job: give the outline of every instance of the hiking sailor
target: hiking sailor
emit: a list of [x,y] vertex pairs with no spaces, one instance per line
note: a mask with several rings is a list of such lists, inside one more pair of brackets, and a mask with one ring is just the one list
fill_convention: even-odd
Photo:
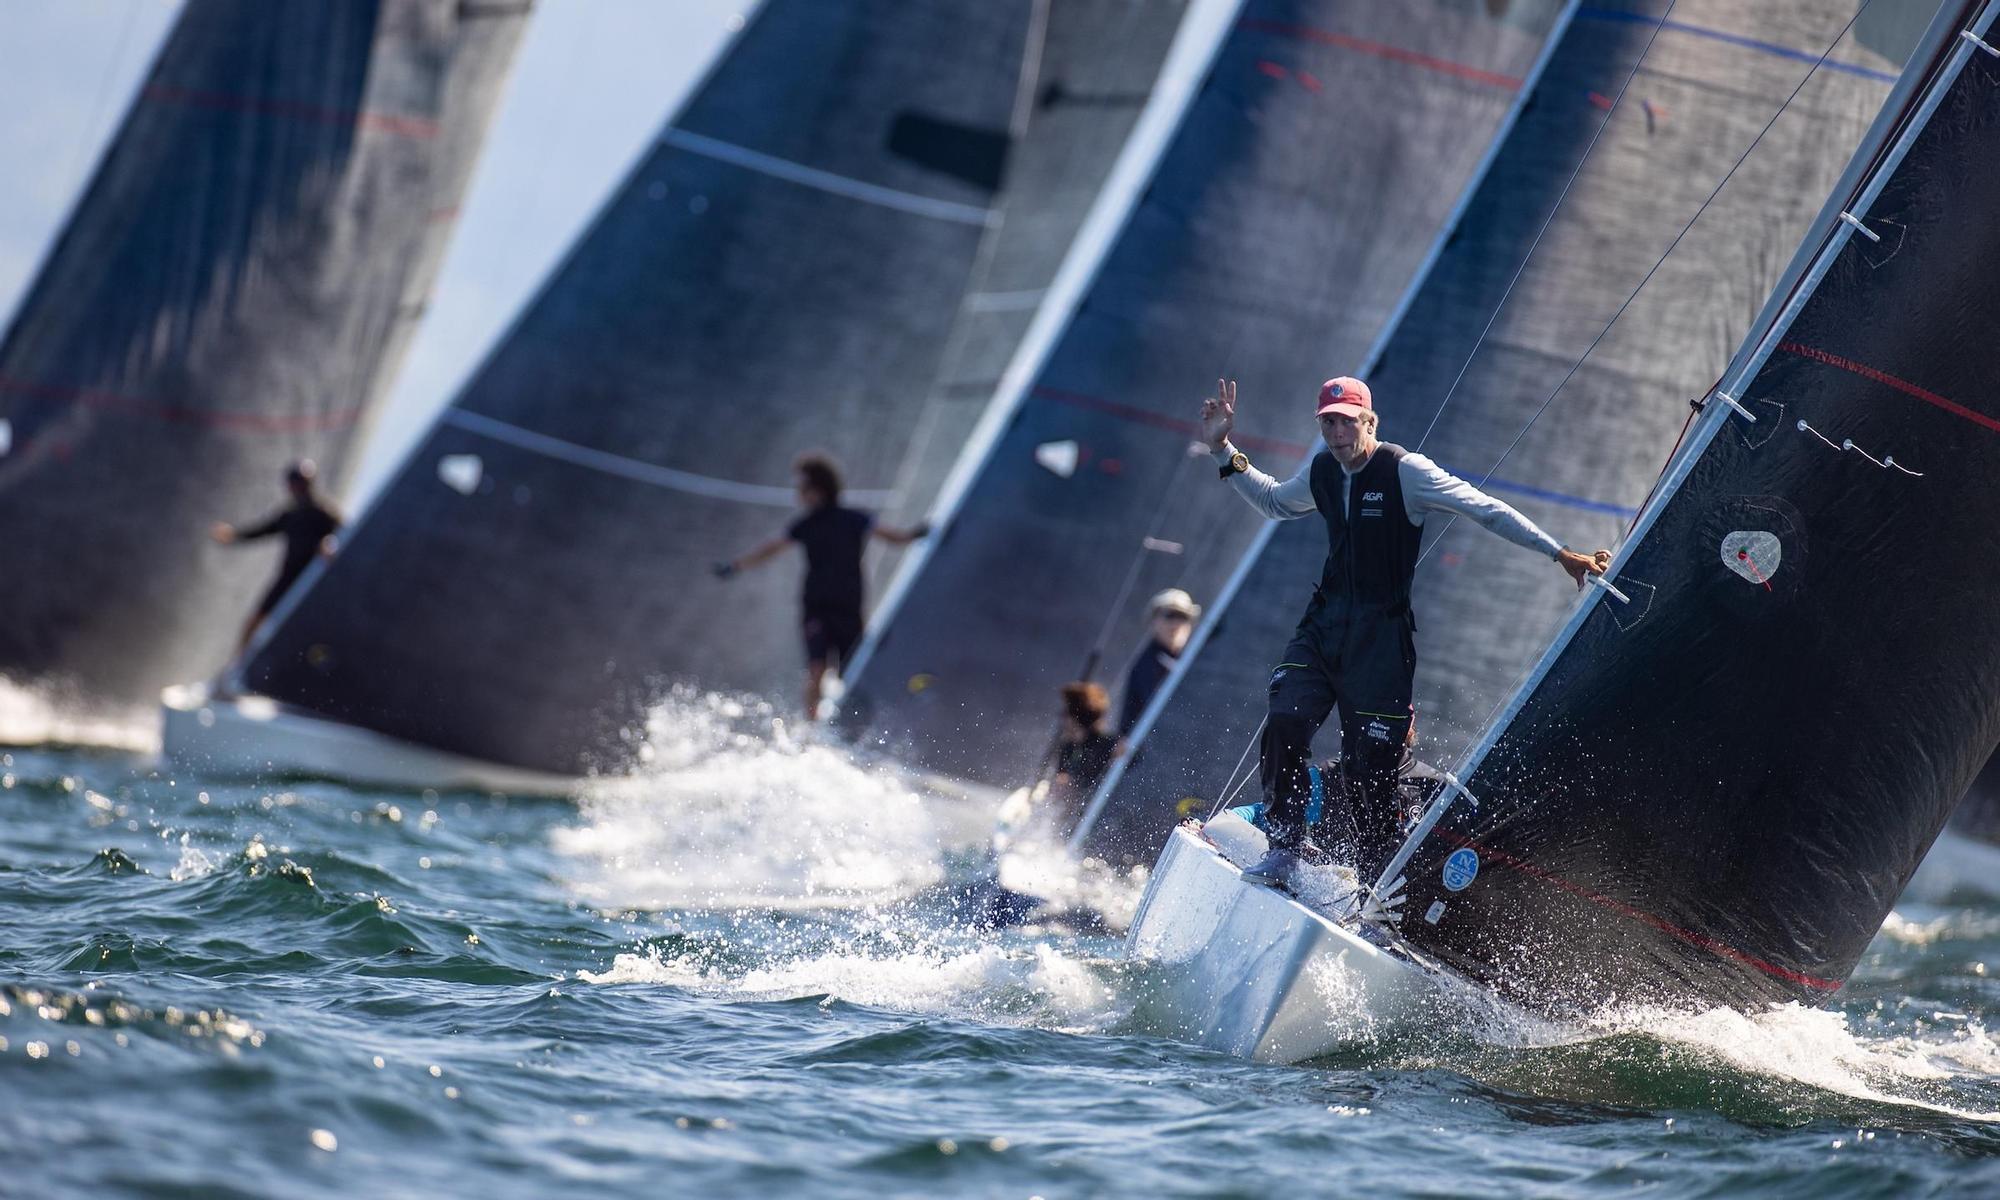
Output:
[[217,695],[226,695],[233,689],[229,681],[234,664],[248,646],[254,634],[307,568],[318,558],[331,556],[335,549],[335,536],[343,523],[330,504],[321,498],[315,488],[316,471],[313,461],[301,459],[288,466],[284,479],[291,502],[262,522],[243,529],[220,521],[211,527],[211,540],[224,545],[239,544],[281,534],[285,546],[280,570],[242,627],[232,660],[218,677]]
[[1271,850],[1244,875],[1253,882],[1284,887],[1299,858],[1324,858],[1306,830],[1310,741],[1337,704],[1340,710],[1341,763],[1355,843],[1349,850],[1363,880],[1383,868],[1398,842],[1398,770],[1411,714],[1415,660],[1410,594],[1425,517],[1434,512],[1460,514],[1517,545],[1546,554],[1582,587],[1587,574],[1601,574],[1611,561],[1608,550],[1586,556],[1561,545],[1513,508],[1444,471],[1424,456],[1376,439],[1377,418],[1367,384],[1340,376],[1321,386],[1315,413],[1325,448],[1282,483],[1257,469],[1228,441],[1236,409],[1235,382],[1225,379],[1201,408],[1202,434],[1225,478],[1250,505],[1268,519],[1288,520],[1319,512],[1326,524],[1330,548],[1319,585],[1272,679],[1259,759]]
[[1125,682],[1118,732],[1121,737],[1129,737],[1139,722],[1152,698],[1189,642],[1194,623],[1202,611],[1186,590],[1169,587],[1155,595],[1149,605],[1150,639],[1130,667]]
[[805,510],[784,532],[760,544],[741,557],[713,565],[713,574],[721,580],[772,560],[796,543],[804,550],[806,565],[802,601],[802,629],[808,666],[803,693],[807,721],[818,720],[826,672],[846,667],[864,632],[864,588],[863,555],[871,537],[902,546],[929,535],[927,522],[905,529],[879,524],[873,513],[841,505],[842,478],[835,462],[826,454],[811,451],[798,457],[793,466],[799,500]]

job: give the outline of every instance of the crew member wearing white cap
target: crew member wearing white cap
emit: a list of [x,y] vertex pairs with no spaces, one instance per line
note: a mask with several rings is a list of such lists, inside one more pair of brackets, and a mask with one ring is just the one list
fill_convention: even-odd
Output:
[[1348,810],[1354,832],[1352,854],[1363,880],[1372,880],[1394,852],[1397,836],[1396,771],[1411,712],[1415,659],[1410,594],[1425,518],[1430,512],[1458,513],[1517,545],[1546,555],[1582,587],[1587,574],[1601,574],[1611,561],[1608,550],[1585,556],[1561,545],[1516,510],[1438,467],[1425,456],[1376,439],[1377,417],[1368,386],[1357,378],[1339,377],[1323,384],[1314,410],[1325,448],[1283,482],[1258,470],[1228,441],[1236,410],[1235,381],[1223,380],[1201,409],[1202,433],[1227,481],[1265,518],[1285,521],[1318,512],[1325,520],[1330,548],[1319,585],[1270,683],[1269,714],[1261,742],[1261,778],[1272,850],[1245,877],[1283,887],[1298,859],[1323,854],[1307,837],[1304,819],[1310,788],[1308,765],[1311,739],[1337,706],[1340,710],[1342,775],[1349,781]]
[[1121,737],[1129,737],[1150,701],[1187,645],[1200,608],[1186,590],[1169,588],[1155,594],[1149,605],[1150,640],[1133,662],[1126,676],[1118,730]]

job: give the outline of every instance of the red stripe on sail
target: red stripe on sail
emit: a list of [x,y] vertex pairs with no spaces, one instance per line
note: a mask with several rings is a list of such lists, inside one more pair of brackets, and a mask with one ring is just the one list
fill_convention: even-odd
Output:
[[1707,936],[1685,929],[1663,919],[1564,879],[1523,860],[1442,829],[1434,831],[1448,841],[1473,849],[1476,853],[1631,919],[1647,925],[1682,941],[1783,980],[1826,992],[1836,991],[1840,984],[1774,964]]
[[1387,44],[1303,26],[1247,17],[1239,22],[1239,28],[1316,43],[1418,67],[1469,81],[1512,91],[1520,89],[1524,81],[1520,78],[1492,72],[1461,63],[1424,54]]
[[1868,366],[1798,342],[1785,342],[1778,345],[1778,350],[1843,370],[1882,384],[1986,428],[2000,432],[2000,419],[1985,415],[1913,383]]

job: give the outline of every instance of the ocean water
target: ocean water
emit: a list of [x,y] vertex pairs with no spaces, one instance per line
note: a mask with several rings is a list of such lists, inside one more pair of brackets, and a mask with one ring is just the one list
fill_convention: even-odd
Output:
[[14,748],[0,766],[0,1195],[323,1196],[1229,1196],[2000,1196],[2000,981],[2000,906],[1960,891],[1901,906],[1833,1006],[1756,1014],[1629,1011],[1576,1028],[1495,1022],[1392,1042],[1359,1042],[1304,1066],[1258,1066],[1162,1038],[1137,1023],[1147,977],[1124,962],[1116,926],[1137,899],[1130,884],[1088,874],[1063,880],[1064,911],[1023,929],[983,930],[959,896],[984,868],[969,842],[984,820],[836,747],[792,735],[752,705],[687,701],[655,719],[651,767],[568,800],[357,789],[317,780],[249,785],[175,773],[130,750]]

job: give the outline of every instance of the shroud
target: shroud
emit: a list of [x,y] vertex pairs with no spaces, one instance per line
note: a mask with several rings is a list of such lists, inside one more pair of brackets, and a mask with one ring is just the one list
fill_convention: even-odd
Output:
[[188,0],[133,104],[0,343],[0,537],[8,582],[0,591],[0,672],[66,706],[115,711],[151,708],[164,684],[216,671],[274,566],[272,552],[211,545],[206,532],[214,521],[250,522],[285,502],[282,474],[290,459],[313,457],[335,490],[419,318],[531,4],[448,0],[359,0],[337,4]]
[[[1386,439],[1417,448],[1516,507],[1560,540],[1582,549],[1617,545],[1688,419],[1688,402],[1716,380],[1881,106],[1903,60],[1936,9],[1929,0],[1877,1],[1836,48],[1857,0],[1680,0],[1663,28],[1664,0],[1581,8],[1445,249],[1369,372]],[[1255,737],[1265,710],[1265,684],[1311,595],[1327,550],[1323,524],[1316,519],[1269,525],[1166,684],[1122,779],[1114,775],[1083,847],[1118,860],[1148,860],[1176,817],[1220,793],[1241,747]],[[1572,605],[1575,593],[1558,569],[1470,523],[1434,520],[1413,589],[1418,651],[1416,694],[1422,758],[1454,760],[1543,649]],[[1570,379],[1562,379],[1645,279],[1645,288]],[[1266,398],[1244,396],[1249,427],[1269,429]],[[1338,723],[1328,722],[1319,749],[1338,752]],[[1606,111],[1635,62],[1639,68],[1616,111]]]
[[[1079,245],[1074,254],[1100,256],[1077,291],[1037,318],[1047,336],[1024,346],[986,428],[956,469],[937,543],[910,557],[858,658],[842,718],[929,768],[990,784],[1018,783],[1033,771],[1056,711],[1056,689],[1078,673],[1108,617],[1110,668],[1121,671],[1145,624],[1144,597],[1169,584],[1212,596],[1255,531],[1253,515],[1214,481],[1212,464],[1186,453],[1201,392],[1221,372],[1242,376],[1246,394],[1288,398],[1306,416],[1320,379],[1357,363],[1415,277],[1564,5],[1433,0],[1393,5],[1334,0],[1248,0],[1219,36],[1208,72],[1158,150],[1145,184],[1103,245]],[[1147,536],[1182,547],[1180,554],[1142,551]],[[1252,441],[1279,456],[1302,448]]]

